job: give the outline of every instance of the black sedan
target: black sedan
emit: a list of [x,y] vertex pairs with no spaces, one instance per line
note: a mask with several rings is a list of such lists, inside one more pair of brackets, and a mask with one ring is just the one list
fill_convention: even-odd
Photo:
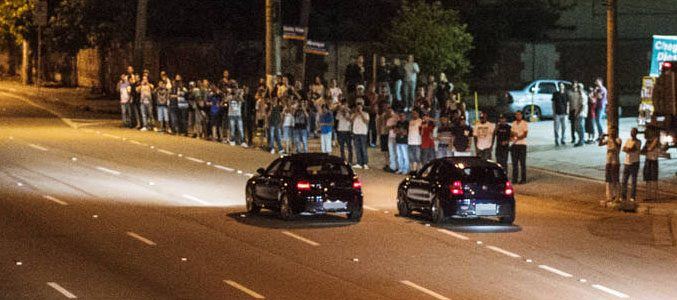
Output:
[[349,165],[339,157],[317,153],[307,153],[281,157],[273,161],[266,169],[259,168],[256,175],[247,181],[245,193],[247,211],[251,213],[257,213],[263,208],[279,211],[281,217],[285,220],[289,220],[298,215],[319,215],[329,213],[345,214],[349,220],[360,220],[362,215],[363,194],[361,188],[361,183]]
[[513,224],[515,217],[515,203],[513,187],[500,165],[490,161],[486,161],[476,157],[452,157],[433,160],[417,172],[411,174],[399,184],[397,196],[399,216],[408,216],[413,211],[428,213],[434,223],[442,223],[449,217],[458,218],[498,217],[500,222],[506,224]]

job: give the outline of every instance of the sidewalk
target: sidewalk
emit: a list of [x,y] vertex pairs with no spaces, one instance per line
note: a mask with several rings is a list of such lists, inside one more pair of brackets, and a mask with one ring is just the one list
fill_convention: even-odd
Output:
[[[542,197],[595,204],[604,198],[604,186],[605,148],[594,145],[587,145],[576,148],[569,144],[555,148],[552,129],[554,124],[548,120],[530,124],[529,143],[529,152],[527,158],[527,163],[529,170],[529,184],[516,186],[517,192]],[[0,81],[0,91],[25,97],[59,112],[61,117],[70,118],[76,121],[84,119],[101,119],[113,124],[118,121],[119,113],[118,102],[114,99],[92,98],[88,90],[72,88],[41,88],[38,95],[38,88],[31,86],[25,86],[13,81]],[[644,183],[641,179],[641,171],[638,184],[639,212],[651,214],[677,214],[677,153],[671,148],[671,153],[674,158],[670,160],[660,159],[659,187],[662,193],[660,201],[648,203],[642,201],[644,193]],[[369,148],[369,164],[375,173],[385,165],[384,155],[376,148]],[[634,118],[622,118],[620,122],[620,132],[623,139],[627,138],[629,129],[636,124]],[[309,143],[309,151],[320,151],[319,139],[310,139]],[[574,178],[574,183],[562,182],[563,178]],[[338,155],[338,147],[334,147],[334,155]],[[576,198],[572,197],[571,191],[576,191]]]

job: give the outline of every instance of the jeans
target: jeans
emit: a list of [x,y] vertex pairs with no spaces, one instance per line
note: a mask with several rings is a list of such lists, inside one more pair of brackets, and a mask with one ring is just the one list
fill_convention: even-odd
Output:
[[421,161],[421,150],[420,145],[408,145],[408,149],[409,161],[412,163],[420,163]]
[[397,159],[399,167],[398,171],[403,174],[405,174],[409,173],[409,161],[408,157],[409,157],[408,149],[409,145],[405,144],[398,144],[400,143],[396,144]]
[[477,151],[477,155],[483,160],[490,160],[492,159],[491,150],[493,149],[489,148],[487,149],[478,149]]
[[603,112],[601,111],[603,111],[601,107],[595,109],[595,116],[594,121],[597,131],[597,137],[600,138],[604,132],[601,121],[601,115]]
[[439,146],[438,144],[438,148],[436,156],[437,158],[452,157],[453,155],[453,151],[451,147],[448,146],[450,145],[444,145],[440,144]]
[[628,184],[629,177],[631,177],[631,199],[636,199],[636,192],[637,180],[639,168],[639,161],[630,165],[624,164],[622,182],[621,195],[621,199],[627,200],[627,196]]
[[582,144],[585,139],[584,134],[584,126],[585,118],[583,117],[579,117],[577,118],[576,129],[577,133],[579,137],[578,144]]
[[[565,123],[566,119],[566,115],[555,115],[554,118],[554,133],[555,141],[556,143],[560,142],[564,143],[565,142],[566,134],[566,127]],[[560,131],[561,133],[561,138],[560,135]]]
[[185,108],[178,108],[178,119],[177,117],[178,125],[178,131],[176,132],[183,134],[187,134],[188,132],[188,118],[189,112],[187,107]]
[[141,103],[140,106],[141,117],[142,123],[142,127],[147,128],[149,124],[149,119],[151,112],[151,110],[150,103]]
[[395,100],[399,102],[400,101],[402,101],[402,95],[401,93],[403,82],[402,80],[396,80],[394,86],[394,90]]
[[269,139],[268,144],[271,149],[271,150],[275,148],[274,146],[274,142],[276,142],[278,146],[278,152],[282,150],[282,146],[280,138],[281,131],[279,126],[270,125],[269,129],[269,133],[268,137]]
[[[343,131],[337,131],[337,138],[340,148],[340,154],[341,158],[349,164],[352,164],[353,156],[351,132]],[[345,152],[346,148],[348,152],[348,159],[346,160]]]
[[398,169],[397,158],[398,158],[397,153],[395,139],[393,138],[389,138],[388,141],[389,164],[390,169],[394,171]]
[[332,154],[332,132],[327,132],[329,133],[322,133],[321,136],[321,151],[324,153]]
[[[229,120],[230,136],[231,141],[236,141],[238,144],[243,142],[244,140],[244,133],[242,117],[240,116],[228,116]],[[236,139],[236,128],[237,126],[237,131],[239,134]]]
[[420,148],[421,154],[421,158],[422,164],[426,164],[434,159],[435,159],[435,149],[433,148],[422,148],[421,150]]
[[[526,172],[526,163],[527,145],[513,145],[511,150],[512,166],[513,167],[512,174],[512,178],[513,182],[518,182],[518,175],[521,175],[520,182],[526,182],[527,175]],[[521,172],[518,171],[521,167]]]
[[121,115],[122,125],[126,127],[129,127],[131,123],[130,118],[130,114],[131,112],[129,103],[121,103]]
[[179,123],[180,122],[179,118],[178,107],[171,107],[170,105],[169,110],[170,119],[169,117],[170,128],[175,132],[179,132]]
[[367,151],[368,143],[367,139],[368,139],[367,135],[361,134],[353,134],[356,158],[356,164],[363,166],[368,164],[368,155]]
[[169,122],[169,114],[168,107],[163,105],[158,105],[157,108],[157,114],[158,116],[157,121],[161,123],[164,122]]
[[575,136],[576,138],[576,129],[578,122],[578,117],[570,114],[569,116],[571,133],[571,143],[575,143],[576,141]]
[[370,119],[368,125],[368,130],[369,144],[373,147],[375,147],[377,143],[378,138],[378,134],[376,126],[376,114],[374,113],[369,113]]
[[141,127],[142,125],[142,121],[141,117],[140,106],[138,103],[132,103],[134,102],[130,103],[129,102],[130,110],[130,117],[131,122],[130,127]]
[[307,153],[308,151],[308,130],[306,129],[300,129],[294,128],[293,132],[294,136],[294,140],[296,151],[296,153]]
[[413,106],[414,99],[416,91],[416,81],[405,81],[404,84],[404,97],[405,107],[410,108]]
[[506,146],[497,146],[495,150],[496,161],[507,171],[507,170],[508,164],[507,166],[508,160],[509,148]]

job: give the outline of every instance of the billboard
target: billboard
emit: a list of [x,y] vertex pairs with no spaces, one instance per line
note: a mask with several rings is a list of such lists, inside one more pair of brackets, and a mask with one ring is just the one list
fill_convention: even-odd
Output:
[[673,36],[653,35],[653,46],[651,63],[650,76],[654,77],[658,77],[660,74],[660,67],[664,61],[673,61],[677,60],[677,36]]

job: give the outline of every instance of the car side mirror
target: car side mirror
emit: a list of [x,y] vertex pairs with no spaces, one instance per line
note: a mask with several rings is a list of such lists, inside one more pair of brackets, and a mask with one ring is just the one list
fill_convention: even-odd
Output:
[[260,175],[263,175],[265,173],[265,169],[263,168],[259,168],[255,171]]

